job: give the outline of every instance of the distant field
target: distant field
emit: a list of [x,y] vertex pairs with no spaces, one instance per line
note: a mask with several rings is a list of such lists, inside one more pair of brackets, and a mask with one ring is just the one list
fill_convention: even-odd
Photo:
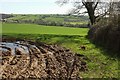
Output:
[[[64,21],[64,19],[71,20],[76,20],[84,21],[88,21],[88,17],[87,16],[83,16],[79,17],[75,16],[61,15],[51,15],[47,14],[49,15],[42,14],[44,15],[40,14],[36,15],[29,14],[25,15],[19,14],[11,14],[14,16],[6,19],[11,20],[30,20],[39,19],[48,20],[52,21],[50,20],[54,21],[58,20],[56,21]],[[80,21],[78,21],[78,22],[79,22]]]
[[17,15],[18,14],[15,15],[14,13],[14,17],[6,18],[9,20],[32,20],[37,19],[41,19],[41,16],[37,15],[19,15],[21,14]]
[[20,34],[49,34],[64,35],[87,35],[88,29],[89,28],[76,28],[62,27],[56,26],[58,27],[54,26],[47,26],[32,24],[19,24],[7,23],[3,23],[2,26],[2,33],[4,34],[8,33],[9,35],[9,33]]
[[55,22],[64,23],[68,23],[68,22],[72,24],[87,24],[89,20],[88,17],[89,16],[85,16],[77,17],[79,16],[74,16],[70,15],[72,16],[68,15],[47,15],[43,14],[45,15],[39,14],[35,15],[29,14],[25,15],[19,14],[13,14],[12,13],[13,17],[7,18],[7,21],[10,22],[14,21],[12,22],[17,21],[24,23],[22,22],[28,21],[29,22],[30,21],[41,20],[49,22]]

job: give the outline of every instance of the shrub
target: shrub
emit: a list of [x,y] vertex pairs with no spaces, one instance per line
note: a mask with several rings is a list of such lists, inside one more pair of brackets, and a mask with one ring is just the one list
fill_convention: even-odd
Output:
[[101,21],[96,24],[89,30],[88,34],[88,38],[92,40],[94,43],[99,44],[110,50],[117,52],[120,52],[120,27],[118,22],[119,21],[115,19],[117,18],[114,18],[107,23],[102,24]]

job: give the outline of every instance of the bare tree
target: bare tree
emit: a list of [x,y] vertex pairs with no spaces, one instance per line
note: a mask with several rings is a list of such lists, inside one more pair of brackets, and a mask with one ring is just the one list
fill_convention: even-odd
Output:
[[[86,14],[87,13],[89,17],[90,21],[92,25],[96,22],[96,19],[100,19],[98,18],[102,17],[106,15],[108,11],[108,4],[101,2],[99,1],[101,0],[75,0],[73,1],[74,7],[71,11],[72,14],[79,14],[77,15],[82,14]],[[71,1],[69,0],[59,0],[55,2],[61,5],[65,4]]]

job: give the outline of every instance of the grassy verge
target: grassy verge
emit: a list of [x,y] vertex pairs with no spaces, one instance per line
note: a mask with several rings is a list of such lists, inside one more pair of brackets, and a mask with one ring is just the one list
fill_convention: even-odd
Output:
[[[50,44],[58,44],[65,47],[70,48],[73,52],[83,54],[89,58],[86,60],[88,69],[88,71],[82,72],[80,72],[80,75],[84,78],[117,78],[118,76],[118,71],[119,73],[118,66],[118,61],[116,56],[109,56],[105,50],[101,48],[96,46],[93,44],[87,39],[86,39],[85,35],[59,35],[37,34],[3,34],[3,37],[7,37],[23,39],[35,40],[43,42]],[[84,50],[80,49],[80,46],[83,45],[86,47],[86,50]]]

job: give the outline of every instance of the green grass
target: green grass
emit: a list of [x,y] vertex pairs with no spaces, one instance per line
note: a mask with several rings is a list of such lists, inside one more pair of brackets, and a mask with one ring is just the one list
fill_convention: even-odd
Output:
[[75,24],[73,25],[78,24],[88,24],[87,20],[86,22],[84,21],[85,22],[80,21],[82,22],[67,22],[65,23]]
[[65,35],[87,35],[87,33],[85,33],[89,30],[86,28],[71,28],[65,27],[47,26],[40,25],[30,24],[17,24],[7,23],[3,23],[2,26],[2,33],[8,33],[23,34],[50,34]]
[[[42,14],[38,14],[34,15],[30,14],[22,15],[24,14],[13,14],[12,13],[13,17],[7,18],[8,23],[9,22],[12,21],[17,20],[21,22],[24,22],[26,20],[34,21],[35,20],[39,20],[40,19],[44,21],[47,21],[52,22],[50,21],[54,22],[67,23],[68,21],[72,23],[73,24],[81,24],[81,22],[85,24],[87,24],[88,20],[89,22],[88,16],[84,16],[78,17],[79,16],[74,16],[70,15],[72,16],[64,15],[56,15]],[[67,22],[66,20],[67,18]]]
[[45,18],[44,20],[49,21],[62,22],[64,22],[64,18],[60,18],[52,17],[47,17],[49,18]]
[[[116,56],[111,56],[106,50],[91,43],[86,37],[86,35],[88,31],[88,29],[78,28],[73,28],[55,27],[50,27],[44,26],[44,27],[39,25],[25,24],[3,24],[3,37],[12,38],[27,39],[35,41],[35,40],[43,42],[50,44],[58,44],[65,47],[70,48],[73,52],[83,54],[89,58],[86,60],[87,64],[88,71],[82,72],[80,72],[80,76],[82,76],[84,78],[117,78],[119,70],[118,69],[119,65],[118,64],[118,60]],[[81,51],[80,46],[83,45],[86,47],[86,50],[82,50]],[[34,32],[37,31],[39,32]],[[110,79],[105,79],[108,80]],[[61,31],[61,35],[60,33]]]
[[25,16],[18,14],[20,15],[14,15],[14,17],[11,17],[7,19],[10,20],[32,20],[41,18],[40,15],[29,15],[31,14],[23,15]]

